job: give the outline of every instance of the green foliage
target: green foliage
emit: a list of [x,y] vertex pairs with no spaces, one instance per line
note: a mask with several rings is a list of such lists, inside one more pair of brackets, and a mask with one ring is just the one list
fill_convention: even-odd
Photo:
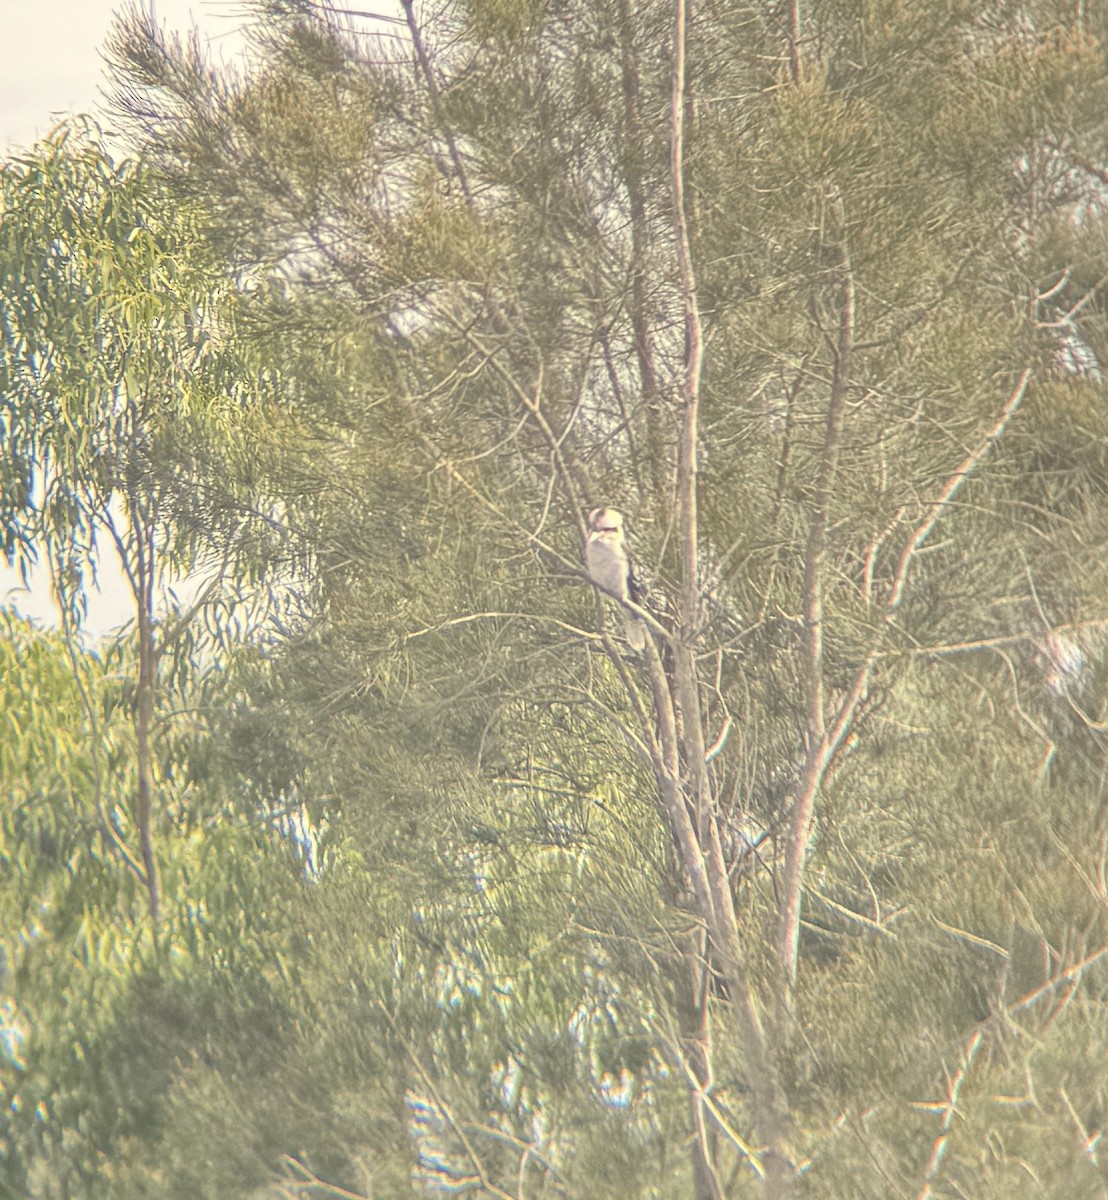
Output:
[[[685,347],[674,253],[667,104],[673,83],[668,5],[605,0],[589,5],[446,4],[422,28],[418,47],[353,35],[338,15],[306,4],[264,4],[248,73],[220,73],[132,12],[113,41],[122,106],[146,152],[143,168],[113,168],[62,139],[4,174],[8,286],[27,292],[48,269],[59,285],[49,324],[32,300],[12,306],[5,418],[26,432],[3,470],[8,546],[30,536],[38,462],[78,464],[82,488],[56,489],[41,510],[80,566],[98,508],[138,473],[178,563],[204,544],[236,554],[238,511],[214,481],[258,485],[288,542],[269,579],[288,607],[262,637],[226,632],[216,650],[183,629],[162,660],[158,776],[170,921],[155,941],[138,932],[133,877],[114,858],[100,812],[127,814],[130,732],[108,700],[112,669],[28,637],[56,714],[12,692],[17,718],[0,741],[15,803],[4,850],[25,868],[5,880],[4,904],[21,922],[62,919],[42,895],[98,899],[79,995],[105,997],[83,1056],[92,1088],[63,1051],[71,1008],[50,1003],[51,980],[77,970],[48,952],[62,934],[26,936],[19,952],[47,963],[19,1018],[40,1040],[9,1040],[15,1116],[10,1186],[43,1194],[368,1196],[462,1190],[562,1197],[760,1194],[751,1046],[736,1033],[732,976],[704,949],[701,913],[659,807],[645,666],[601,651],[592,596],[574,571],[583,510],[619,503],[660,595],[681,577],[673,492]],[[758,5],[705,3],[692,9],[686,187],[705,342],[698,486],[702,608],[664,617],[694,647],[706,745],[745,975],[770,1041],[806,1196],[1103,1195],[1095,1141],[1105,1118],[1104,17],[1050,3],[801,5],[799,41]],[[849,716],[820,779],[804,873],[800,969],[787,997],[777,944],[784,861],[805,771],[841,713]],[[240,404],[272,373],[284,405],[243,427]],[[232,280],[250,280],[250,345],[242,354],[217,338],[247,311]],[[26,1107],[59,1091],[52,1149]],[[84,425],[106,411],[109,436],[97,455]]]
[[11,472],[3,481],[4,536],[10,552],[49,553],[63,601],[79,617],[84,579],[95,567],[98,544],[116,541],[124,568],[137,586],[140,527],[151,526],[163,565],[188,570],[219,539],[222,552],[249,515],[231,486],[243,478],[242,413],[265,389],[265,372],[242,338],[242,295],[205,246],[198,209],[175,199],[133,160],[116,164],[101,146],[95,129],[64,125],[31,153],[6,161],[0,174],[0,286],[4,315],[0,354],[0,388]]
[[[120,645],[105,659],[65,649],[57,639],[10,620],[4,626],[2,781],[6,801],[0,824],[0,902],[3,906],[4,1059],[0,1071],[5,1100],[3,1194],[51,1197],[148,1195],[169,1178],[172,1195],[216,1195],[258,1184],[292,1136],[311,1138],[301,1070],[284,1048],[304,1010],[295,1004],[309,948],[302,863],[264,813],[228,815],[236,789],[231,775],[218,780],[198,770],[196,714],[213,702],[212,679],[176,696],[180,709],[164,718],[157,775],[162,798],[158,831],[167,903],[156,931],[146,918],[143,891],[126,849],[134,782],[133,729],[119,695],[128,676],[128,648]],[[217,1155],[219,1171],[198,1155],[204,1141],[215,1147],[224,1131],[191,1118],[193,1086],[212,1095],[255,1090],[262,1072],[272,1107],[260,1113],[247,1156]],[[167,1157],[157,1166],[150,1150],[161,1143]]]

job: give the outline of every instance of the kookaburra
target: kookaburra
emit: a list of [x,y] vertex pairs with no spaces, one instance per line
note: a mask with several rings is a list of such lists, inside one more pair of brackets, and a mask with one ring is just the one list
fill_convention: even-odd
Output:
[[[584,558],[587,571],[591,578],[618,598],[639,603],[641,594],[633,575],[625,540],[622,514],[615,509],[605,507],[592,510],[588,516],[588,532],[584,548]],[[641,622],[625,608],[621,612],[627,641],[633,650],[642,650],[645,644],[645,631]]]

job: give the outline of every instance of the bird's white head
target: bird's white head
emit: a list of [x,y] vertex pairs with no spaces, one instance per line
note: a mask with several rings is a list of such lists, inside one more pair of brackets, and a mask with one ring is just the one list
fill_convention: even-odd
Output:
[[612,508],[604,507],[592,510],[588,517],[588,525],[591,532],[598,534],[620,535],[623,531],[623,518],[620,512]]

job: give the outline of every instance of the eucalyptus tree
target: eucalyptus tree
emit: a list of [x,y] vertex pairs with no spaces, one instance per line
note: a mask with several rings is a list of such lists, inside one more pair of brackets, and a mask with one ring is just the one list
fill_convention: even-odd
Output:
[[[183,1064],[218,1049],[226,1069],[264,1054],[274,1071],[281,1062],[266,1039],[290,1020],[289,992],[303,942],[295,918],[274,919],[296,906],[305,878],[283,810],[289,804],[258,774],[245,781],[228,746],[217,750],[210,734],[218,713],[236,707],[236,658],[248,654],[252,599],[262,608],[297,572],[272,499],[259,485],[270,432],[277,426],[272,371],[249,330],[245,277],[231,275],[203,236],[201,218],[135,161],[114,162],[91,127],[67,126],[0,169],[0,381],[5,448],[0,495],[7,552],[23,565],[45,556],[60,602],[64,634],[58,638],[6,621],[0,651],[2,702],[0,848],[5,1057],[0,1069],[4,1097],[2,1194],[53,1197],[147,1194],[156,1167],[146,1153],[172,1109],[173,1083]],[[85,591],[100,571],[121,570],[134,600],[134,626],[90,651],[81,640]],[[157,603],[191,573],[188,605]],[[231,1180],[212,1171],[214,1187],[242,1185],[243,1169]],[[282,1131],[306,1121],[289,1105]],[[254,1013],[252,1025],[238,1025],[244,1004]]]
[[[280,283],[273,324],[325,348],[341,387],[318,388],[316,352],[296,411],[306,433],[284,474],[319,567],[319,625],[285,651],[312,734],[304,755],[345,853],[375,870],[434,880],[441,921],[487,911],[486,867],[526,840],[531,863],[571,851],[576,876],[553,908],[655,1039],[632,1101],[647,1126],[676,1079],[686,1092],[690,1190],[697,1195],[1010,1194],[1020,1170],[1093,1194],[1103,1087],[1072,1065],[1104,1050],[1103,695],[1105,428],[1102,370],[1106,265],[1103,17],[1066,4],[980,6],[612,2],[506,6],[468,0],[377,18],[306,0],[260,5],[251,70],[224,74],[135,11],[114,38],[121,108],[172,189],[210,204],[226,252]],[[457,1060],[426,1041],[397,1100],[419,1088],[455,1141],[443,1171],[501,1197],[546,1186],[596,1194],[573,1170],[574,1133],[490,1118],[489,1069],[469,1081],[476,1115],[451,1126],[443,1079],[462,1089]],[[638,613],[651,633],[639,657],[596,624],[577,549],[588,508],[621,507],[667,607]],[[620,903],[611,879],[638,859],[656,900]],[[534,932],[539,898],[522,883],[514,919]],[[465,951],[433,942],[445,972]],[[650,1153],[670,1165],[670,1144],[657,1135]],[[1026,1033],[1044,1053],[1014,1049]]]
[[[109,777],[108,760],[129,735],[121,707],[102,703],[114,686],[110,668],[83,652],[71,657],[61,638],[39,633],[4,613],[0,652],[0,687],[6,726],[0,744],[0,773],[5,797],[0,819],[0,904],[3,916],[2,973],[4,1055],[0,1067],[5,1110],[0,1130],[4,1150],[0,1186],[5,1195],[55,1194],[54,1182],[80,1180],[89,1162],[70,1132],[68,1165],[59,1164],[54,1150],[73,1114],[75,1097],[95,1090],[74,1066],[97,1038],[95,1011],[107,1012],[127,988],[128,959],[141,960],[150,939],[126,917],[138,898],[141,913],[142,885],[131,872],[121,873],[117,827],[107,815],[123,800],[130,778]],[[100,1105],[91,1123],[93,1141],[107,1105]],[[96,738],[89,737],[88,714],[97,714]],[[116,706],[116,719],[103,714]]]
[[[266,518],[251,487],[253,448],[243,436],[268,386],[265,371],[242,332],[242,291],[205,243],[196,207],[180,203],[135,161],[113,162],[92,127],[61,126],[43,144],[6,162],[0,172],[0,301],[4,317],[0,351],[0,402],[6,445],[0,500],[7,551],[24,565],[44,554],[70,639],[77,637],[88,587],[101,569],[122,571],[131,593],[137,650],[133,706],[137,773],[134,800],[111,826],[123,859],[144,880],[151,919],[157,919],[161,905],[156,837],[156,733],[160,651],[174,642],[232,564],[240,578],[258,566],[259,537]],[[168,580],[206,567],[208,576],[195,607],[158,630],[157,598]]]
[[[156,746],[161,798],[159,856],[165,890],[160,923],[152,927],[146,908],[146,883],[123,840],[137,773],[130,705],[135,651],[129,639],[94,653],[3,613],[0,623],[0,790],[0,1096],[0,1195],[52,1199],[148,1194],[160,1171],[185,1175],[168,1156],[158,1165],[149,1150],[168,1121],[186,1135],[188,1121],[173,1103],[179,1074],[217,1053],[226,1071],[268,1064],[270,1095],[283,1097],[281,1118],[270,1122],[282,1146],[291,1127],[309,1129],[305,1113],[290,1101],[298,1089],[281,1085],[280,1031],[294,1019],[287,1000],[305,951],[294,912],[303,888],[303,872],[285,840],[235,807],[235,774],[218,760],[196,720],[225,685],[226,673],[212,670],[201,683],[194,672],[163,707]],[[188,1149],[195,1159],[206,1151],[194,1142]]]

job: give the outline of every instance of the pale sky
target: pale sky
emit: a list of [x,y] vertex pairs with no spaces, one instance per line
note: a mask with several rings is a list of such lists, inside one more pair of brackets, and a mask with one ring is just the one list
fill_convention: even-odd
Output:
[[[103,101],[104,71],[100,50],[116,10],[125,7],[124,0],[0,0],[0,155],[28,146],[48,131],[64,113],[96,112]],[[153,7],[160,21],[170,29],[184,32],[196,24],[215,57],[232,62],[243,45],[237,32],[242,22],[243,7],[239,0],[157,0]],[[120,573],[104,562],[101,594],[91,596],[87,633],[94,638],[129,620],[134,609]],[[45,625],[58,625],[51,590],[40,572],[32,582],[31,592],[24,591],[19,575],[7,568],[0,556],[0,602]]]
[[[0,0],[0,148],[21,147],[47,132],[59,113],[95,111],[101,103],[104,72],[100,51],[116,11],[128,6],[123,0]],[[241,40],[237,35],[245,11],[240,0],[155,0],[153,7],[158,19],[171,30],[185,31],[196,25],[215,55],[231,61],[241,49]]]

